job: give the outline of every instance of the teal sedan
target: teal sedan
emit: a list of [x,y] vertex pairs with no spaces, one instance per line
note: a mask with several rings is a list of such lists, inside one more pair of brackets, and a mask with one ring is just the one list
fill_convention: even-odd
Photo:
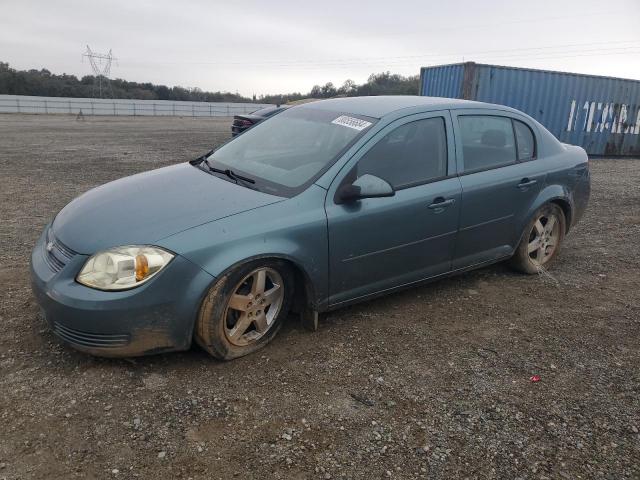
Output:
[[304,325],[315,329],[319,313],[507,259],[519,271],[532,275],[550,267],[559,252],[565,236],[584,214],[590,191],[589,163],[583,148],[562,144],[534,119],[512,108],[469,101],[410,96],[382,96],[324,100],[289,108],[194,161],[131,176],[88,191],[64,207],[42,233],[31,255],[32,289],[54,333],[75,348],[100,356],[130,356],[188,349],[194,340],[217,358],[227,360],[248,354],[271,342],[292,310],[301,316]]

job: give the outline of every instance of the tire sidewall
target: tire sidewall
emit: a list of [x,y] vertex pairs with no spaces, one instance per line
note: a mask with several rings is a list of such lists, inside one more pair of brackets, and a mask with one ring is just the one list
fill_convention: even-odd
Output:
[[[275,259],[258,259],[235,267],[226,272],[213,284],[203,302],[199,312],[195,338],[197,342],[210,353],[217,358],[224,360],[229,360],[253,353],[263,347],[275,337],[282,326],[289,310],[293,296],[293,272],[291,268],[286,262]],[[227,338],[225,332],[225,317],[226,307],[230,297],[234,293],[237,286],[248,274],[257,269],[266,267],[275,270],[281,275],[284,289],[284,296],[282,305],[273,325],[266,334],[256,341],[246,346],[238,346],[231,343]]]

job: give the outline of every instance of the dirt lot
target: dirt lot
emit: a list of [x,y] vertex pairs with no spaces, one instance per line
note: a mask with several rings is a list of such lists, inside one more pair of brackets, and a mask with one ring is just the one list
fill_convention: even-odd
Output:
[[[548,276],[522,276],[499,265],[324,315],[318,333],[306,333],[293,318],[273,343],[258,354],[228,363],[217,362],[195,347],[189,352],[128,360],[107,360],[80,354],[58,342],[41,319],[29,288],[28,259],[33,243],[48,220],[72,198],[94,186],[130,174],[193,158],[228,136],[229,119],[153,118],[88,118],[83,124],[72,117],[3,115],[0,124],[0,479],[115,478],[245,479],[360,478],[551,478],[640,479],[640,160],[592,160],[593,196],[585,219],[567,238],[561,257]],[[535,373],[542,379],[535,384],[529,380]]]

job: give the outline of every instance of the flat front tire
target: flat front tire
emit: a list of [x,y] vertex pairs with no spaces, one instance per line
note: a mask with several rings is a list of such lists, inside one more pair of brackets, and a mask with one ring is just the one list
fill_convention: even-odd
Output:
[[288,313],[293,294],[293,273],[288,264],[282,261],[265,259],[247,263],[222,276],[210,289],[200,308],[195,333],[195,339],[205,350],[218,359],[228,360],[247,355],[263,347],[275,337]]
[[566,219],[563,211],[557,204],[546,204],[536,211],[532,219],[526,227],[521,240],[511,260],[511,265],[517,270],[529,274],[535,274],[549,267],[559,252],[566,230]]

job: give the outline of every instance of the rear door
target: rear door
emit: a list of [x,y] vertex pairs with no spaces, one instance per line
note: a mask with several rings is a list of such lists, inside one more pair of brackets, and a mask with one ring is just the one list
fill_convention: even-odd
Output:
[[503,111],[479,110],[456,110],[452,112],[456,135],[456,146],[462,191],[462,200],[460,222],[453,263],[454,270],[508,256],[516,246],[521,233],[518,229],[521,223],[519,219],[526,214],[544,183],[546,173],[536,161],[536,145],[533,131],[524,118],[517,120]]
[[[459,213],[461,186],[456,175],[450,116],[449,112],[431,112],[426,114],[408,116],[389,125],[373,138],[350,162],[332,184],[327,196],[326,207],[328,221],[330,266],[330,304],[334,305],[450,271]],[[342,182],[351,182],[365,174],[375,175],[389,182],[396,191],[393,197],[363,199],[345,204],[335,203],[335,191]]]

